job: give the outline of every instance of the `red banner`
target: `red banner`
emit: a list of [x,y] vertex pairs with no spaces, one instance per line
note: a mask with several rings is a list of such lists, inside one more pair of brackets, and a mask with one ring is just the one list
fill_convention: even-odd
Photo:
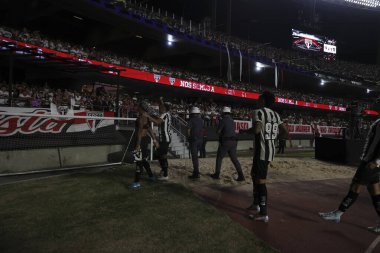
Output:
[[[11,42],[16,44],[17,46],[25,48],[34,48],[40,53],[50,53],[55,55],[55,56],[76,61],[104,67],[116,69],[120,71],[120,76],[139,80],[182,88],[184,88],[201,91],[232,96],[256,100],[259,97],[260,93],[241,91],[243,90],[228,89],[223,87],[211,85],[185,80],[175,78],[138,70],[112,64],[110,64],[94,60],[79,58],[69,54],[21,42],[13,40],[0,36],[0,40],[4,42]],[[286,104],[305,107],[328,110],[335,111],[345,112],[347,108],[336,106],[307,102],[284,98],[277,97],[275,102]],[[117,71],[106,71],[104,74],[117,75]],[[371,115],[377,115],[377,113],[372,111],[367,111]],[[38,59],[43,60],[41,56],[34,56]]]

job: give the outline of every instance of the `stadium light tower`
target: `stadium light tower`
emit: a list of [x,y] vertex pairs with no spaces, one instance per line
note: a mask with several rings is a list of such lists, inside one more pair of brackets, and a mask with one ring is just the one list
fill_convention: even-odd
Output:
[[376,8],[380,6],[380,1],[378,0],[345,0],[345,2],[359,5],[366,7]]
[[349,6],[355,8],[367,9],[368,10],[380,11],[380,0],[321,0],[323,1],[332,3],[336,4]]

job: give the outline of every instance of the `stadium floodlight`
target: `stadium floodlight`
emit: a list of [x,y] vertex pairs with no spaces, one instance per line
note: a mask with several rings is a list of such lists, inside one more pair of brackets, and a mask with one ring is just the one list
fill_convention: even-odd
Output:
[[267,67],[267,65],[265,65],[259,62],[256,62],[256,72],[260,72],[263,68]]
[[380,6],[380,0],[346,0],[344,1],[352,4],[355,4],[367,7],[376,8]]
[[75,15],[73,16],[75,19],[82,20],[83,20],[83,18]]
[[172,46],[174,41],[175,41],[173,35],[169,34],[167,36],[167,44],[168,46]]
[[368,95],[371,91],[371,90],[367,88],[367,93]]
[[320,85],[323,86],[325,85],[326,81],[325,80],[321,80]]

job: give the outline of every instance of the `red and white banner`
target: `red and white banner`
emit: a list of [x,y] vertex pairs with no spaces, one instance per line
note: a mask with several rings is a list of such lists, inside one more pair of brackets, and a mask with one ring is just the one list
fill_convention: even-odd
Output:
[[[290,135],[315,135],[315,126],[310,125],[296,124],[287,124],[288,130]],[[328,126],[317,126],[317,133],[322,136],[332,136],[330,135],[338,136],[342,136],[342,128],[340,127]],[[241,129],[244,130],[248,129],[252,127],[252,121],[235,120],[235,132],[238,133]]]
[[311,126],[311,125],[292,124],[291,124],[289,124],[287,125],[289,133],[290,134],[302,134],[311,135],[313,134],[313,130]]
[[[129,68],[113,64],[87,59],[82,59],[66,53],[60,52],[54,50],[33,45],[17,41],[0,36],[0,42],[11,42],[21,48],[35,49],[37,54],[48,53],[53,54],[58,57],[75,61],[103,67],[116,69],[120,71],[120,76],[144,81],[154,83],[176,87],[213,93],[226,95],[244,98],[257,100],[260,94],[259,93],[242,91],[243,90],[228,89],[223,87],[190,81],[152,73]],[[344,107],[321,104],[276,97],[276,102],[286,104],[297,106],[336,111],[346,112],[346,108]],[[117,75],[117,71],[105,71],[104,74]],[[37,55],[35,59],[46,60],[42,57]],[[368,111],[369,114],[378,115],[376,112]]]
[[325,136],[327,135],[342,136],[342,129],[341,127],[327,126],[314,126],[310,125],[292,124],[288,124],[288,130],[290,134],[297,134],[314,135]]
[[[67,133],[90,131],[94,134],[98,128],[115,125],[113,120],[98,120],[95,118],[88,119],[48,117],[44,118],[43,115],[51,115],[50,110],[48,109],[27,108],[7,107],[0,107],[0,137],[11,136],[18,133],[23,134],[46,133],[54,134]],[[114,112],[106,112],[72,111],[72,114],[66,114],[66,116],[76,116],[99,117],[114,117]],[[37,114],[42,116],[19,116],[16,114]],[[3,113],[7,113],[7,115],[1,114]]]
[[252,126],[252,121],[235,120],[234,119],[235,127],[235,132],[238,133],[239,133],[240,130],[246,130],[251,128]]
[[[54,115],[51,118],[50,109],[23,108],[4,107],[0,107],[0,150],[13,150],[18,149],[41,148],[57,147],[117,144],[124,143],[125,139],[116,130],[113,118],[109,119],[104,119],[115,116],[113,112],[96,112],[80,111],[74,112],[70,115]],[[79,116],[83,118],[69,118],[70,116]],[[42,115],[49,115],[49,118]],[[85,117],[93,117],[91,118],[84,118]]]

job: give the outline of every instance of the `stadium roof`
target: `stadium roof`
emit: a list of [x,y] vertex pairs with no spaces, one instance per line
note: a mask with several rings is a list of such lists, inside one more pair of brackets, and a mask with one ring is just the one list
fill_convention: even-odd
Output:
[[78,59],[65,57],[61,56],[52,50],[49,52],[40,50],[35,47],[30,47],[23,43],[11,41],[6,41],[8,40],[0,38],[0,56],[3,58],[7,58],[11,57],[15,60],[37,64],[41,66],[46,67],[50,69],[74,73],[85,72],[112,72],[119,73],[120,69],[109,66],[104,66],[91,64],[87,61]]

